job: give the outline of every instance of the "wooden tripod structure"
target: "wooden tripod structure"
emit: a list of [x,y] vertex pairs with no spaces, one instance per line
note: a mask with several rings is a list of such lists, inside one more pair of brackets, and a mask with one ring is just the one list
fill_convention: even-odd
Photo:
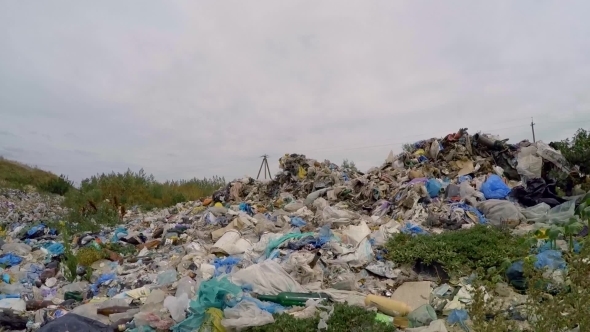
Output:
[[257,177],[258,180],[259,178],[262,170],[264,167],[264,178],[267,179],[267,172],[270,179],[272,179],[272,177],[268,163],[267,159],[268,155],[264,155],[260,157],[263,158],[259,171]]

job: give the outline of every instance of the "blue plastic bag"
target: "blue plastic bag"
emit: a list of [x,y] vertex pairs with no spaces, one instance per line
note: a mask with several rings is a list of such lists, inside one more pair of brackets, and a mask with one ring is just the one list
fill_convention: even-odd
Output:
[[489,176],[487,180],[483,183],[481,187],[481,191],[484,195],[486,199],[504,199],[509,194],[511,190],[502,180],[499,176],[494,174]]
[[213,264],[216,268],[215,273],[215,277],[219,276],[223,274],[227,274],[231,273],[232,268],[241,261],[241,259],[236,257],[234,257],[228,256],[230,257],[222,258],[215,258],[213,262]]
[[111,239],[111,242],[117,242],[122,238],[126,237],[128,234],[128,232],[126,228],[122,227],[118,227],[115,231]]
[[403,226],[401,230],[402,233],[415,235],[426,234],[428,233],[418,225],[408,222],[406,222]]
[[248,215],[253,216],[253,210],[249,203],[242,202],[239,206],[239,210],[247,213]]
[[45,247],[45,249],[49,252],[51,256],[58,256],[64,253],[64,248],[63,244],[56,242],[53,243]]
[[467,321],[469,318],[468,314],[466,310],[459,310],[455,309],[450,313],[448,317],[447,322],[452,325],[458,323],[462,326],[466,320]]
[[473,213],[478,217],[479,221],[480,224],[484,224],[487,223],[487,219],[485,217],[483,213],[476,208],[472,206],[468,205],[464,203],[455,203],[450,205],[452,211],[458,208],[465,210],[463,211],[468,211]]
[[546,250],[536,255],[536,260],[534,264],[535,268],[539,269],[548,268],[551,270],[555,270],[558,269],[562,270],[566,268],[566,263],[562,256],[562,252],[555,250]]
[[22,262],[22,258],[12,253],[8,253],[1,256],[0,257],[0,265],[3,265],[7,267],[10,267],[18,265]]
[[290,221],[291,225],[295,227],[302,227],[306,225],[306,223],[302,218],[298,217],[292,217]]
[[438,197],[443,184],[439,181],[435,179],[428,179],[427,183],[426,184],[426,188],[430,197],[433,198]]

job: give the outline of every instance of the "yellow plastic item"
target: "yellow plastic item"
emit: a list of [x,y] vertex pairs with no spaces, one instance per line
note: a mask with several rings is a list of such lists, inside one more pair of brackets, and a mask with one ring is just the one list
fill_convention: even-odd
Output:
[[222,202],[218,202],[213,205],[216,207],[222,207],[224,206],[220,203]]
[[226,332],[225,327],[221,323],[223,317],[223,313],[220,309],[214,308],[209,308],[206,312],[206,316],[205,320],[202,325],[201,330],[204,327],[210,327],[209,331],[214,332]]
[[305,169],[301,166],[299,166],[298,172],[298,176],[300,179],[304,179],[306,177],[307,173]]
[[385,297],[371,294],[365,298],[365,306],[371,306],[376,307],[379,311],[387,315],[395,317],[401,316],[405,316],[411,312],[412,308],[406,304],[402,302],[398,301]]
[[425,150],[423,149],[419,149],[415,151],[413,155],[416,156],[420,156],[425,155]]

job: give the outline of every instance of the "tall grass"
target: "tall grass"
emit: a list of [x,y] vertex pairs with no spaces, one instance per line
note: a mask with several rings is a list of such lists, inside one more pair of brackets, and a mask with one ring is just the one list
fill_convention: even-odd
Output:
[[[73,208],[82,208],[90,203],[96,205],[108,199],[114,206],[128,208],[135,206],[139,206],[145,209],[168,207],[184,201],[195,200],[210,195],[216,190],[225,185],[225,179],[217,176],[210,178],[160,182],[156,181],[153,175],[147,175],[142,168],[138,173],[128,170],[124,173],[114,173],[96,175],[82,181],[78,190],[73,191],[66,196],[66,206]],[[89,206],[92,210],[97,207]]]

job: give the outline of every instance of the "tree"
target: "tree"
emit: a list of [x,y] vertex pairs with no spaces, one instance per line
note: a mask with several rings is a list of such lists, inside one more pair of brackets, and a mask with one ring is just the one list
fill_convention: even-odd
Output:
[[560,142],[555,142],[549,143],[552,147],[560,151],[566,159],[571,165],[578,165],[581,173],[590,174],[590,132],[584,129],[579,129],[575,134],[572,139],[567,139]]
[[355,164],[354,161],[349,161],[348,159],[344,159],[342,163],[341,167],[344,171],[351,172],[358,172],[358,169],[357,169]]

